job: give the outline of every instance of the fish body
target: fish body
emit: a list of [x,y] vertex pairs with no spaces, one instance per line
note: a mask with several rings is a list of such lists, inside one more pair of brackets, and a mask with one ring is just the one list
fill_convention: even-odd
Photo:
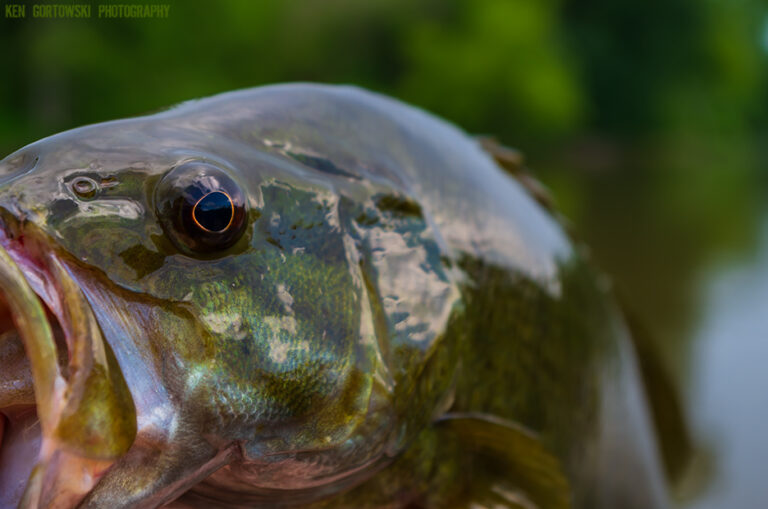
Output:
[[666,491],[653,427],[630,336],[604,280],[554,217],[474,139],[440,119],[391,99],[355,88],[297,84],[251,89],[188,102],[161,113],[78,128],[35,142],[0,161],[0,211],[5,334],[0,337],[2,372],[28,364],[35,391],[32,399],[23,373],[1,379],[0,507],[129,507],[511,507],[642,508],[666,507]]

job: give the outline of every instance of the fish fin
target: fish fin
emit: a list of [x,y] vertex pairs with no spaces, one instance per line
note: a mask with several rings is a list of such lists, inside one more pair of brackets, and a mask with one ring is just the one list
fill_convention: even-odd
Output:
[[525,171],[525,159],[523,154],[519,150],[502,145],[494,136],[478,136],[476,138],[481,148],[494,158],[496,162],[511,174],[516,175]]
[[435,422],[435,428],[442,440],[454,440],[460,443],[460,450],[467,456],[473,456],[468,473],[472,478],[472,482],[468,484],[466,506],[485,506],[514,508],[567,509],[571,507],[571,492],[570,485],[562,470],[559,460],[546,450],[536,434],[517,424],[492,415],[477,413],[445,414]]
[[160,507],[176,499],[193,486],[209,476],[218,469],[230,463],[237,454],[235,445],[219,450],[187,429],[169,438],[166,443],[143,440],[115,463],[78,507],[84,509],[107,507],[118,509],[126,509],[136,507]]
[[696,456],[696,449],[676,385],[649,333],[634,315],[628,311],[627,306],[620,302],[629,329],[644,385],[646,397],[649,405],[665,473],[673,491],[682,483],[691,481],[686,479]]
[[495,162],[515,178],[523,187],[536,201],[550,212],[554,211],[554,201],[548,189],[531,174],[525,165],[525,160],[523,154],[518,150],[505,146],[492,137],[488,136],[480,136],[476,138],[481,148],[493,158]]

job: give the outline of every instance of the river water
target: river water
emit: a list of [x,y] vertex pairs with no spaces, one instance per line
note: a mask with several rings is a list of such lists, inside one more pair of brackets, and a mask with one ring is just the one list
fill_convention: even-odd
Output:
[[712,471],[707,490],[689,506],[696,509],[761,508],[768,505],[768,484],[766,480],[765,459],[768,455],[768,336],[768,214],[757,232],[760,240],[756,250],[741,261],[713,267],[704,274],[701,283],[702,297],[700,319],[694,328],[688,381],[687,402],[694,429],[711,464]]

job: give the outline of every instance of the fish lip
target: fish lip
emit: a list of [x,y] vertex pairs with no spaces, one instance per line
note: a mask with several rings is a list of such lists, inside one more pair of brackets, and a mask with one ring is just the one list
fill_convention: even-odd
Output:
[[60,412],[63,392],[66,385],[59,362],[59,350],[54,341],[52,332],[54,320],[61,324],[63,300],[55,289],[51,272],[37,250],[35,243],[25,239],[21,229],[22,221],[16,220],[16,216],[3,207],[0,211],[0,259],[2,278],[0,289],[5,300],[4,305],[12,319],[13,327],[24,345],[26,356],[29,361],[34,394],[34,404],[37,418],[40,423],[40,448],[36,458],[29,458],[30,471],[20,473],[21,477],[28,476],[19,506],[35,507],[39,505],[42,488],[42,480],[40,463],[52,454],[50,437],[56,424],[56,417]]
[[[35,396],[35,405],[41,428],[41,445],[36,464],[27,482],[20,506],[29,507],[52,504],[58,507],[74,507],[90,490],[114,461],[128,450],[136,435],[136,416],[132,397],[96,321],[93,311],[70,273],[65,255],[57,250],[57,245],[42,228],[0,204],[0,265],[0,288],[9,304],[13,298],[27,303],[10,305],[14,323],[24,344],[32,374]],[[51,331],[54,319],[64,337],[68,361],[61,362]],[[47,307],[48,313],[41,310],[40,301]],[[43,354],[36,352],[38,345]]]
[[[61,353],[57,350],[65,350],[71,356],[68,341],[76,324],[66,323],[66,300],[59,289],[60,285],[50,266],[52,252],[43,248],[44,240],[30,230],[24,227],[24,216],[0,206],[0,254],[6,255],[21,273],[20,285],[33,293],[42,304],[46,312],[43,320],[33,326],[40,329],[57,330],[68,337],[65,345],[56,344],[57,353],[55,365],[47,359],[49,365],[38,366],[38,371],[42,369],[51,373],[47,387],[37,387],[42,380],[35,374],[35,366],[31,366],[37,412],[41,422],[46,420],[45,414],[58,413],[61,408],[48,408],[60,401],[68,375],[66,368],[66,357],[60,363]],[[17,289],[2,287],[0,289],[6,300],[6,306],[10,306],[10,299],[19,299],[24,288]],[[29,349],[14,316],[14,327],[25,344],[25,350]],[[52,426],[53,422],[41,423],[44,428]],[[53,391],[51,395],[40,394],[48,389]],[[27,357],[34,364],[28,350]],[[30,316],[23,316],[27,320],[31,320]]]

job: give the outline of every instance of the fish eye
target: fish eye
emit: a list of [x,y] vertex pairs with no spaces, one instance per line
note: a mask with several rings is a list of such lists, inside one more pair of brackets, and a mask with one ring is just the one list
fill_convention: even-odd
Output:
[[179,165],[164,175],[155,189],[155,203],[156,213],[164,230],[178,247],[184,251],[207,252],[226,249],[236,243],[243,234],[246,226],[246,202],[241,188],[223,169],[206,162],[194,161]]

